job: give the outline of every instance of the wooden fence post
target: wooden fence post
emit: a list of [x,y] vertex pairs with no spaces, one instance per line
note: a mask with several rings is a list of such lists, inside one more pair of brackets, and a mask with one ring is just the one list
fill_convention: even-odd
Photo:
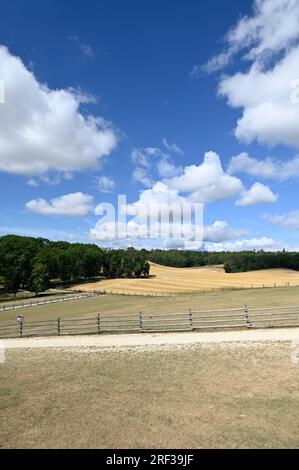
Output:
[[23,335],[23,320],[20,320],[19,325],[19,330],[20,336],[22,339]]
[[193,324],[192,311],[190,307],[189,312],[189,322],[190,330],[193,330]]
[[100,313],[98,313],[97,318],[97,331],[99,335],[101,332],[101,324],[100,317]]
[[60,336],[61,332],[61,320],[62,319],[58,318],[57,323],[57,335]]
[[244,312],[245,320],[247,328],[250,328],[252,326],[250,321],[249,314],[249,310],[247,305],[245,304]]
[[143,321],[142,312],[139,312],[139,325],[140,331],[143,331]]

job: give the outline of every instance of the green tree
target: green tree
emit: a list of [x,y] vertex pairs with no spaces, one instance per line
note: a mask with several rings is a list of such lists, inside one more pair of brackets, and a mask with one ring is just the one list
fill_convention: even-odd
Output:
[[39,293],[46,291],[49,286],[49,277],[47,268],[48,267],[41,263],[37,263],[33,265],[32,273],[30,278],[29,287],[30,291],[35,293],[37,297]]

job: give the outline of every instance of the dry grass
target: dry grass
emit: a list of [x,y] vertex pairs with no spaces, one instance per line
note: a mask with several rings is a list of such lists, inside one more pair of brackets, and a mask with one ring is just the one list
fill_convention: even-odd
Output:
[[299,272],[287,269],[273,269],[240,273],[225,273],[222,267],[214,266],[199,268],[175,268],[158,265],[151,263],[151,277],[147,279],[114,279],[85,284],[76,287],[84,291],[100,290],[115,294],[154,295],[189,293],[196,293],[204,291],[209,291],[217,289],[238,289],[255,287],[256,288],[280,286],[299,286]]
[[182,295],[167,297],[155,297],[112,295],[104,295],[93,298],[84,299],[55,304],[46,305],[27,308],[21,310],[2,312],[0,314],[0,325],[16,322],[16,316],[20,313],[25,316],[26,321],[55,319],[59,318],[68,319],[90,317],[94,317],[99,313],[115,314],[124,313],[137,313],[140,311],[147,313],[155,313],[159,314],[181,312],[185,312],[190,308],[196,310],[230,308],[239,308],[246,304],[250,307],[269,307],[293,305],[299,305],[299,288],[295,287],[290,288],[254,289],[232,291],[228,290],[222,291],[208,292],[204,294],[196,294]]
[[299,448],[299,394],[298,385],[299,367],[290,362],[290,344],[275,343],[249,346],[215,346],[165,350],[118,350],[114,352],[104,352],[94,349],[8,351],[7,362],[1,366],[0,405],[0,447],[7,448],[183,448]]

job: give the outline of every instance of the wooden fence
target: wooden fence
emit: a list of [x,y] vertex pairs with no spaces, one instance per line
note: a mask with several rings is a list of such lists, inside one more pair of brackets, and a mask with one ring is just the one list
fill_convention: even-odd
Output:
[[64,297],[45,300],[24,303],[24,302],[16,304],[8,305],[4,305],[4,306],[0,308],[0,312],[15,310],[23,308],[33,307],[35,306],[46,305],[54,303],[65,302],[70,301],[87,298],[91,297],[95,297],[101,295],[99,292],[95,292],[91,293],[88,293],[69,296]]
[[180,313],[153,314],[140,312],[133,314],[99,314],[95,317],[86,317],[70,319],[59,318],[54,320],[22,321],[4,325],[0,325],[0,338],[33,337],[92,334],[117,333],[130,333],[194,331],[237,329],[243,329],[283,327],[299,327],[299,306],[259,308],[250,308],[245,306],[240,308],[216,310],[196,310],[190,309],[186,312]]
[[228,285],[220,287],[203,287],[198,290],[194,290],[178,291],[173,292],[169,291],[168,292],[143,291],[126,290],[122,290],[119,288],[115,290],[109,290],[105,289],[98,291],[92,290],[100,294],[127,296],[155,297],[173,297],[189,295],[203,295],[213,293],[223,292],[228,291],[236,291],[258,289],[269,289],[278,288],[276,289],[295,287],[299,288],[299,285],[288,282],[281,283],[273,282],[274,283],[254,284],[251,283],[246,285]]

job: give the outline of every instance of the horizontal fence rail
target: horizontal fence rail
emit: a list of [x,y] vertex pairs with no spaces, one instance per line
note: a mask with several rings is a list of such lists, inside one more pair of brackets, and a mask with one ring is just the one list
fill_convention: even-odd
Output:
[[94,293],[88,293],[69,296],[52,299],[50,299],[39,301],[15,304],[11,305],[5,305],[2,307],[0,307],[0,312],[14,310],[31,307],[51,304],[56,303],[71,301],[75,300],[82,299],[99,296],[101,294],[97,292],[92,292]]
[[135,291],[134,289],[126,290],[121,290],[121,288],[113,289],[93,290],[93,292],[98,292],[99,294],[103,294],[125,296],[157,297],[175,297],[187,295],[204,295],[213,292],[238,291],[244,290],[259,289],[285,288],[294,287],[299,287],[299,285],[294,282],[287,282],[273,282],[263,283],[254,284],[250,283],[242,285],[227,285],[219,287],[206,287],[202,286],[201,288],[195,290],[193,289],[189,289],[185,291],[177,291],[173,292],[169,291],[164,292],[160,291],[153,291],[147,290],[145,293],[143,290],[139,291]]
[[6,338],[74,335],[116,333],[132,333],[188,331],[198,331],[236,329],[245,329],[284,327],[299,327],[299,306],[293,306],[258,308],[250,308],[246,305],[240,308],[215,310],[196,310],[190,309],[186,312],[153,314],[141,312],[130,314],[110,314],[100,313],[95,317],[86,317],[70,319],[60,318],[56,319],[32,321],[25,321],[19,316],[18,321],[3,325],[0,322],[0,338]]

